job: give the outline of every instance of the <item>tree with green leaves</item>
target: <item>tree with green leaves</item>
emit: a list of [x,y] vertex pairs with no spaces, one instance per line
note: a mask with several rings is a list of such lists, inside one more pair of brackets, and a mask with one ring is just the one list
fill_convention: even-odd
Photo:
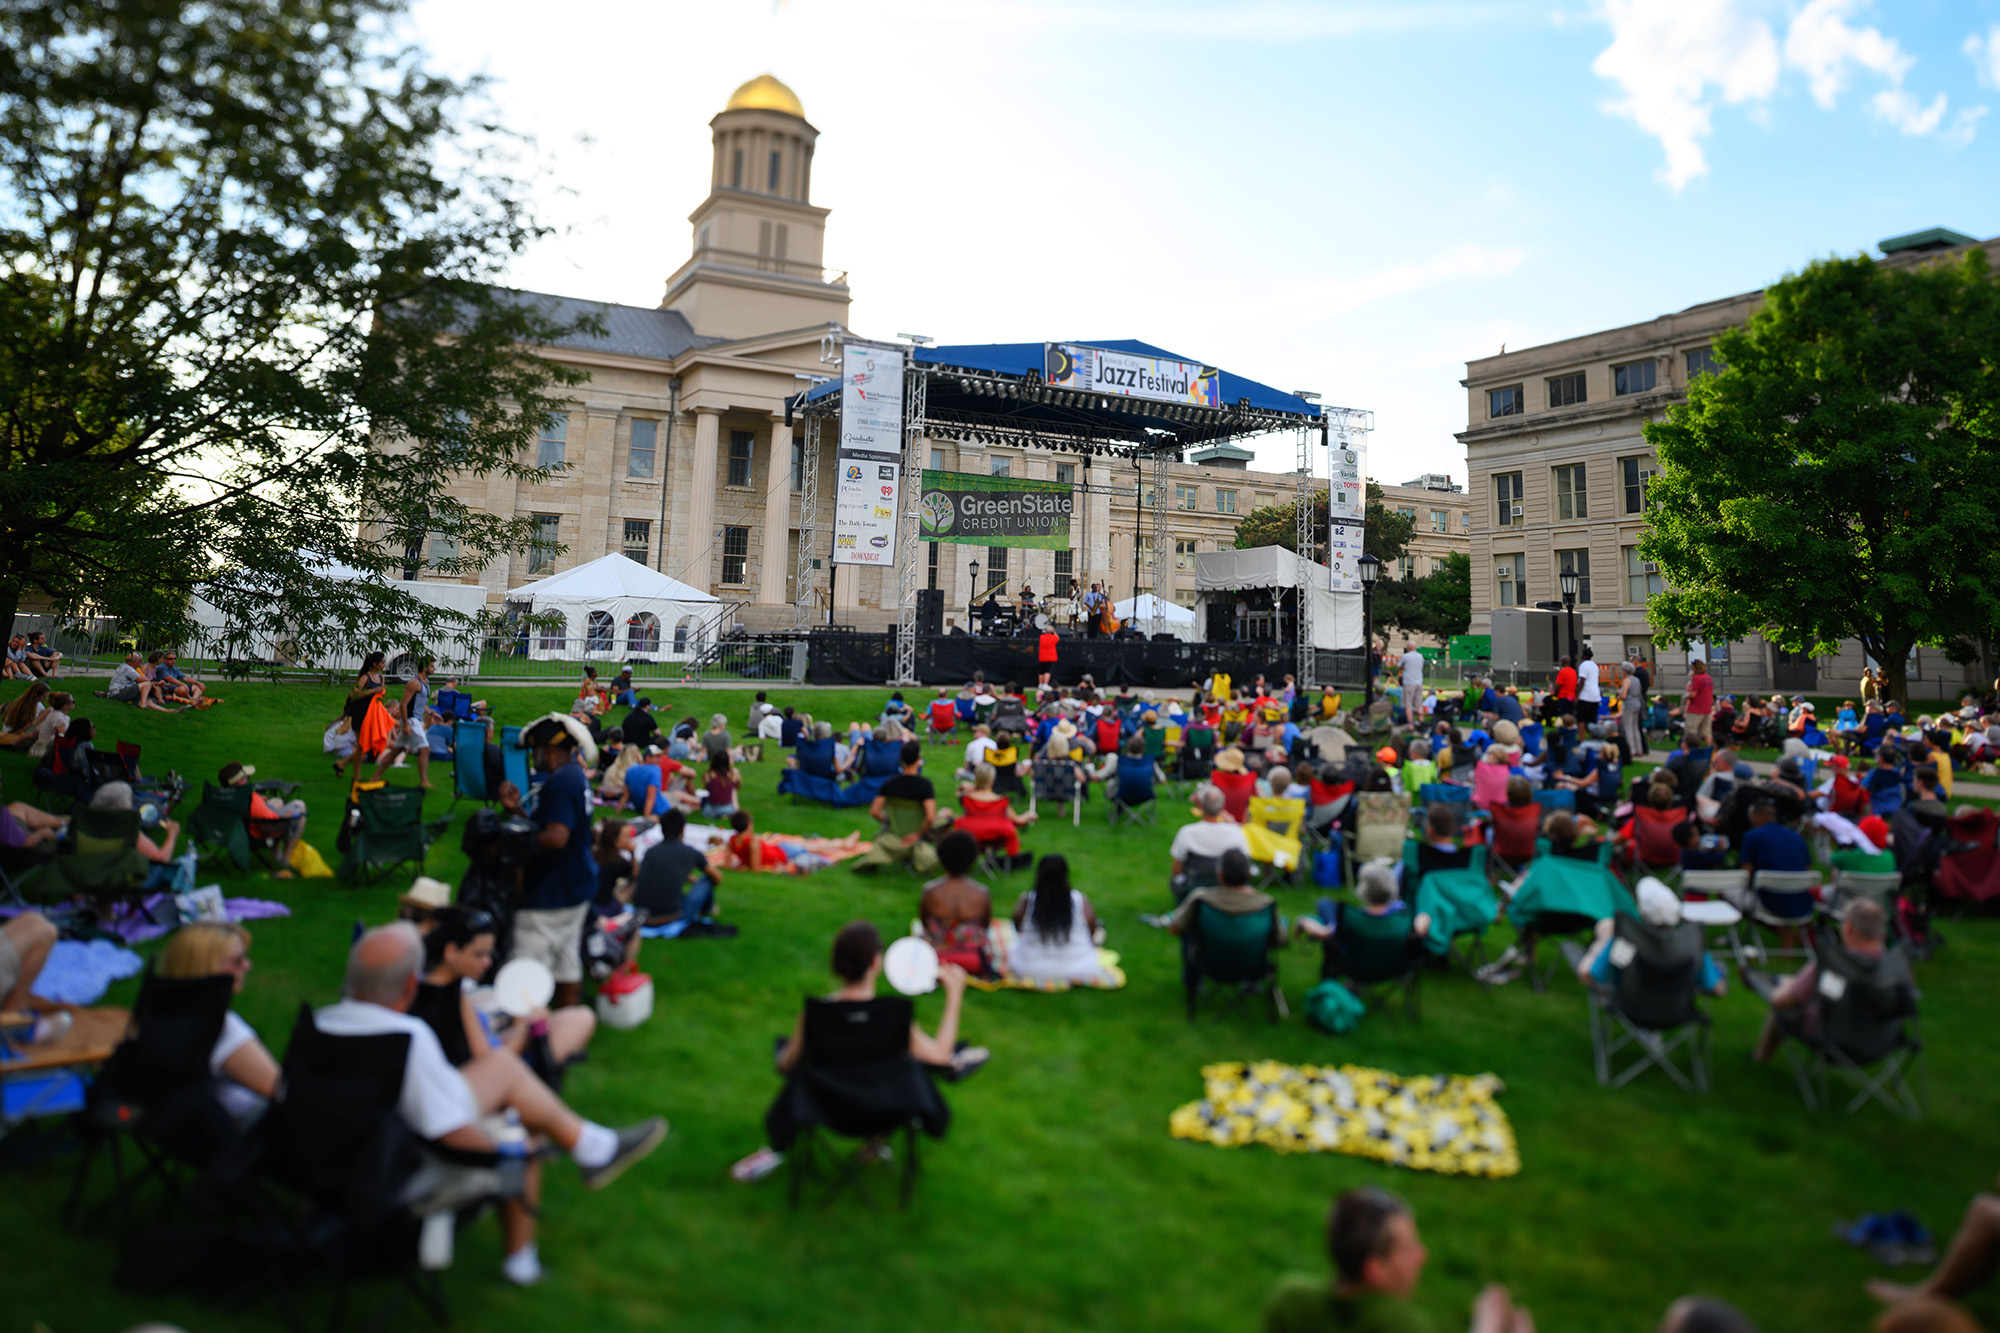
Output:
[[1843,640],[1857,639],[1883,670],[1886,693],[1906,699],[1905,663],[1913,645],[1946,644],[2000,623],[2000,290],[1982,250],[1953,260],[1893,268],[1863,257],[1819,261],[1771,286],[1749,324],[1714,339],[1724,371],[1694,380],[1684,403],[1644,430],[1662,465],[1650,487],[1643,555],[1657,562],[1669,588],[1648,602],[1655,628],[1679,639],[1728,640],[1758,631],[1786,650],[1830,654]]
[[[1404,554],[1415,532],[1414,517],[1385,509],[1380,486],[1371,480],[1366,484],[1366,549],[1391,567]],[[1274,545],[1297,551],[1297,531],[1298,497],[1294,497],[1252,510],[1241,518],[1235,530],[1235,548],[1248,549]],[[1324,562],[1330,522],[1329,492],[1323,488],[1313,491],[1308,501],[1311,506],[1313,557]]]
[[505,163],[514,142],[489,125],[462,132],[480,89],[426,72],[419,53],[393,43],[401,0],[110,0],[96,5],[0,0],[0,524],[0,628],[10,624],[24,596],[64,614],[107,613],[171,637],[189,631],[189,597],[197,591],[243,631],[288,639],[306,659],[361,646],[414,648],[447,617],[394,586],[411,569],[451,578],[480,568],[500,551],[540,545],[527,517],[476,512],[445,494],[450,479],[496,472],[539,479],[528,449],[575,374],[526,351],[570,331],[491,283],[507,261],[540,234]]

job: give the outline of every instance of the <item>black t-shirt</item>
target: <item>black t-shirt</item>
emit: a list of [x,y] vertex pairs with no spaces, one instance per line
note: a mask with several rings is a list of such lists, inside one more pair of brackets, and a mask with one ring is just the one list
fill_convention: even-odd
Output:
[[627,714],[620,726],[624,742],[643,747],[651,742],[658,730],[657,725],[650,711],[635,708]]
[[921,776],[898,773],[884,782],[879,794],[886,799],[897,800],[907,800],[919,803],[935,799],[935,788],[930,780]]
[[675,917],[683,910],[686,883],[694,873],[707,871],[708,863],[703,852],[677,839],[663,842],[649,850],[640,863],[631,904],[651,917]]

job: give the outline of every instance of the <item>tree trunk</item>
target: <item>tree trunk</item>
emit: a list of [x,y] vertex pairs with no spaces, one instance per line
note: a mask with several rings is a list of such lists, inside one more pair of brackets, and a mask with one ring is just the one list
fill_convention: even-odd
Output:
[[14,577],[0,577],[0,643],[10,640],[20,598],[21,585],[19,579]]
[[1881,692],[1884,699],[1893,698],[1903,705],[1906,713],[1910,710],[1907,684],[1908,646],[1904,644],[1900,650],[1891,652],[1888,656],[1881,659],[1880,682]]

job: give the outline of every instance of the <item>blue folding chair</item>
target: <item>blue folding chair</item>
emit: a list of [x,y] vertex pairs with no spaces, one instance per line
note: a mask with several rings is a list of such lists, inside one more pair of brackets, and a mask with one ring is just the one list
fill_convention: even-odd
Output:
[[529,753],[519,742],[523,728],[516,726],[503,727],[501,746],[504,778],[514,783],[524,797],[530,792],[532,782],[531,761]]
[[488,791],[485,768],[486,731],[482,723],[458,719],[453,725],[454,806],[459,798],[468,798],[482,802],[494,799],[495,794]]
[[1529,755],[1538,755],[1542,753],[1544,736],[1543,725],[1539,723],[1525,723],[1518,726],[1524,748]]
[[459,721],[468,720],[473,717],[472,698],[462,691],[448,690],[439,690],[435,698],[435,705],[439,712],[445,716]]
[[1545,813],[1557,810],[1574,811],[1576,807],[1575,792],[1568,789],[1546,789],[1535,793],[1536,802]]
[[[1418,797],[1422,805],[1443,804],[1469,808],[1472,795],[1471,788],[1449,783],[1426,783],[1420,785]],[[1462,808],[1459,813],[1465,813]]]

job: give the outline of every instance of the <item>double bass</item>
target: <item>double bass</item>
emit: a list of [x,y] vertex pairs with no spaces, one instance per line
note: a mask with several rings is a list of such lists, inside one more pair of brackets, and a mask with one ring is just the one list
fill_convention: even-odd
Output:
[[1108,637],[1116,634],[1122,626],[1114,610],[1114,604],[1108,592],[1100,592],[1101,601],[1098,611],[1098,627],[1100,632]]

